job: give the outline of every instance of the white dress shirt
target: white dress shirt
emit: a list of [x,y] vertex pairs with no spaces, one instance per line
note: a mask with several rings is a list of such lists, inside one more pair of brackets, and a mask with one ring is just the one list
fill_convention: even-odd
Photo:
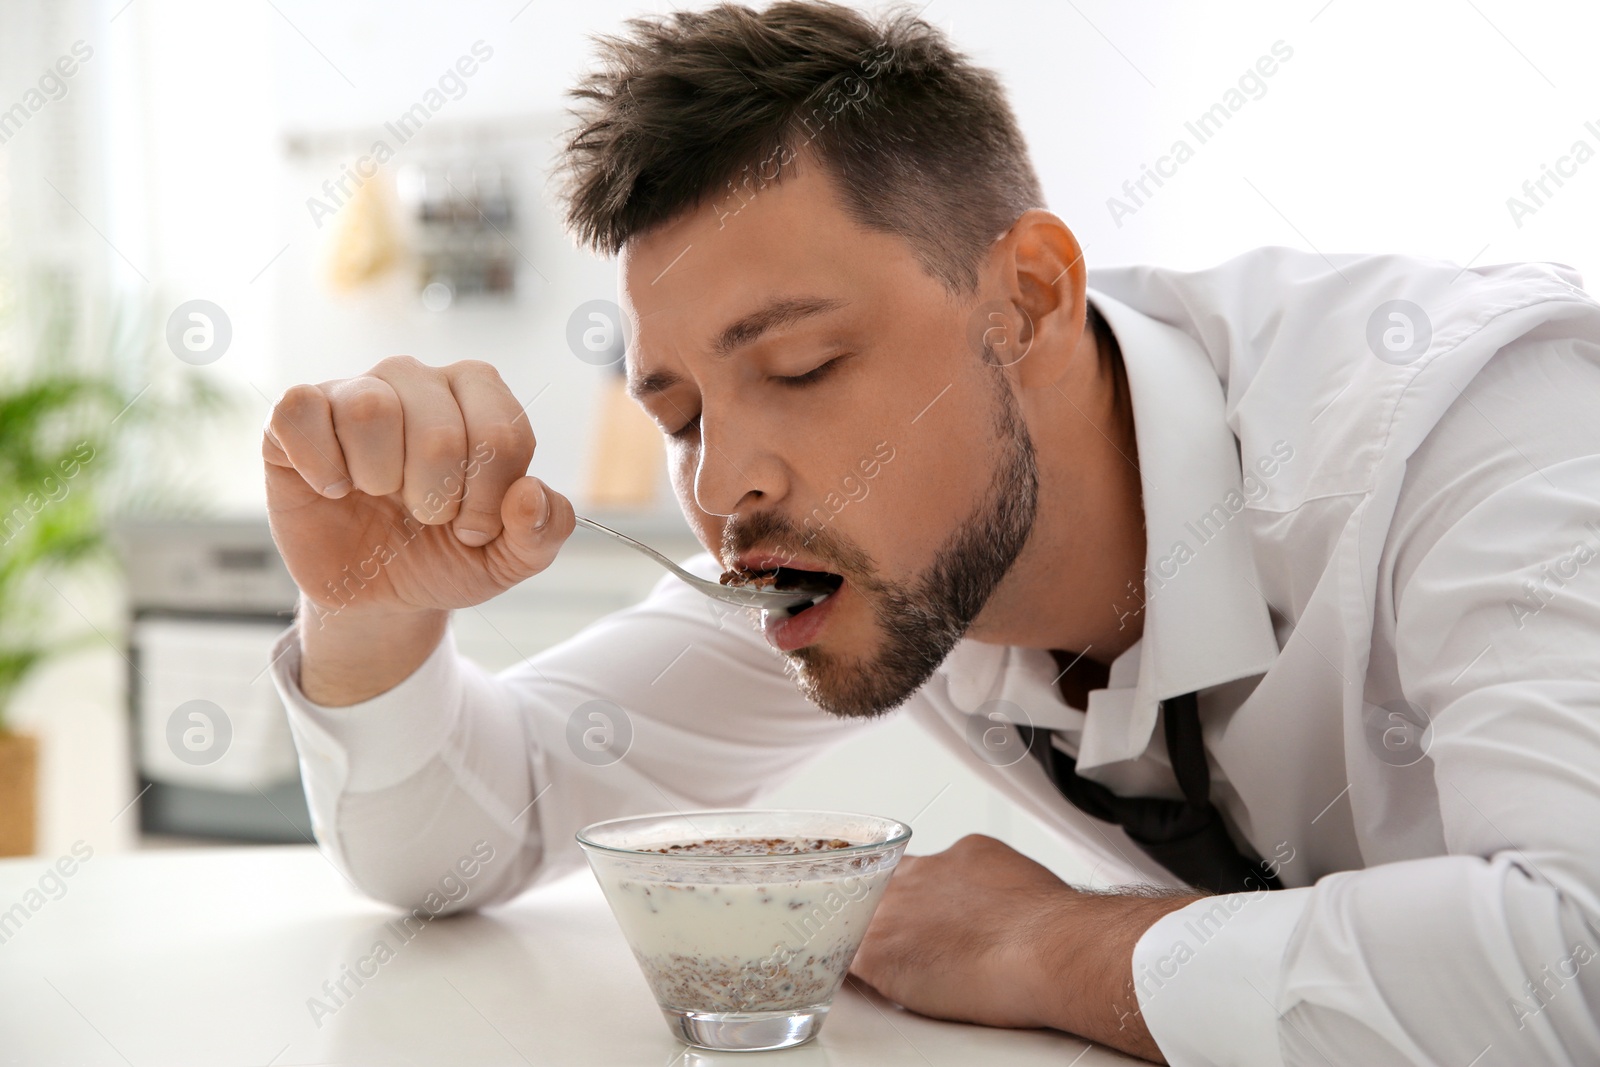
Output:
[[[1206,897],[1159,920],[1137,943],[1133,963],[1141,1013],[1171,1064],[1600,1064],[1600,418],[1600,307],[1559,264],[1472,267],[1399,256],[1318,255],[1268,247],[1197,273],[1138,267],[1090,270],[1090,296],[1120,342],[1133,404],[1148,544],[1144,595],[1098,609],[1143,619],[1143,633],[1080,712],[1062,702],[1049,652],[962,641],[904,709],[1006,795],[1086,850],[1110,880],[1176,884],[1117,828],[1084,816],[1063,799],[1037,762],[985,744],[1011,718],[1053,728],[1082,773],[1125,795],[1179,796],[1159,727],[1161,700],[1197,689],[1214,799],[1241,849],[1273,862],[1286,889]],[[723,616],[675,579],[663,578],[649,598],[495,677],[457,656],[449,638],[400,686],[352,708],[320,708],[301,696],[293,631],[272,673],[289,709],[319,842],[350,879],[377,898],[412,906],[482,837],[512,861],[486,872],[472,903],[502,901],[583,862],[571,836],[585,822],[631,812],[749,804],[811,755],[862,727],[830,719],[799,696],[774,652],[740,614]],[[595,752],[581,741],[589,728],[632,735],[624,757]],[[1390,300],[1426,309],[1410,348]],[[688,564],[709,577],[721,568],[705,553]]]

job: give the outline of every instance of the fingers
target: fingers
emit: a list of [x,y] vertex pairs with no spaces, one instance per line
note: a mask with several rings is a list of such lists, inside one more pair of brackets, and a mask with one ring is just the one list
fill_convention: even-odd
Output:
[[333,426],[343,450],[347,469],[355,489],[372,496],[385,496],[399,492],[402,488],[404,459],[403,410],[399,395],[389,383],[369,375],[324,384],[322,388],[329,400]]
[[319,387],[311,385],[297,385],[286,391],[274,407],[264,431],[263,454],[268,463],[292,466],[313,489],[326,497],[339,498],[350,492],[351,484],[342,449],[333,425],[328,398]]
[[475,547],[489,543],[501,534],[503,502],[508,488],[525,474],[535,448],[535,438],[521,406],[492,366],[478,361],[463,361],[445,368],[449,384],[464,421],[468,451],[465,470],[465,494],[451,529],[463,544]]
[[401,497],[410,514],[425,525],[441,525],[455,519],[463,493],[467,445],[464,420],[442,371],[425,365],[410,357],[393,357],[379,362],[370,375],[388,384],[398,396],[402,411],[403,455]]
[[[341,497],[353,488],[372,496],[399,496],[411,515],[426,525],[450,524],[459,542],[474,548],[495,542],[506,528],[507,490],[524,478],[535,447],[534,435],[521,406],[492,365],[474,360],[434,369],[406,355],[384,360],[364,376],[290,388],[276,406],[263,435],[263,456],[269,464],[292,467],[312,489],[328,497]],[[501,548],[523,564],[555,554],[546,537],[532,532],[538,517],[551,513],[540,482],[525,487],[509,512],[519,524],[518,537]],[[556,512],[572,510],[560,495]]]
[[497,579],[507,587],[545,570],[575,527],[575,512],[569,500],[534,477],[524,476],[515,481],[505,493],[501,507],[502,534],[485,549],[489,564],[495,571]]

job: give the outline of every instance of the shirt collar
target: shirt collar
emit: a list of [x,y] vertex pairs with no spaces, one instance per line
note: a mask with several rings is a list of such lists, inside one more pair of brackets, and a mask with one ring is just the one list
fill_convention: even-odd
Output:
[[1160,700],[1266,671],[1280,652],[1249,545],[1238,445],[1227,423],[1224,391],[1209,358],[1193,337],[1092,289],[1088,296],[1118,339],[1131,395],[1141,476],[1147,543],[1142,637],[1137,645],[1138,675],[1127,715],[1088,717],[1078,762],[1084,768],[1136,757],[1148,746]]
[[[1122,689],[1125,699],[1094,704],[1085,720],[1078,758],[1079,770],[1139,757],[1149,743],[1162,699],[1265,672],[1280,652],[1249,548],[1238,445],[1227,424],[1224,391],[1208,356],[1190,336],[1091,288],[1087,294],[1117,338],[1130,390],[1144,504],[1147,553],[1143,603],[1134,594],[1120,610],[1143,619],[1142,637],[1112,664],[1111,689]],[[968,639],[961,641],[946,660],[951,696],[956,705],[969,712],[990,693],[1005,664],[1008,650]]]

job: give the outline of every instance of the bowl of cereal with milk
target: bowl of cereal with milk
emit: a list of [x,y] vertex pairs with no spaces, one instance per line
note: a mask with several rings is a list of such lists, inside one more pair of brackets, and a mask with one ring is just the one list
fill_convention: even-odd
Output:
[[755,1051],[795,1046],[816,1037],[912,831],[907,824],[875,816],[823,811],[729,810],[647,815],[596,822],[576,836],[675,1038],[707,1049]]

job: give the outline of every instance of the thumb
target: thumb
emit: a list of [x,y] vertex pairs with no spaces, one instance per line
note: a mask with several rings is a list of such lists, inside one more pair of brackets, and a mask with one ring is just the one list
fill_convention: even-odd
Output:
[[502,533],[484,549],[487,560],[499,580],[508,587],[536,574],[548,567],[575,526],[575,512],[570,500],[531,475],[516,480],[507,490],[501,504]]

